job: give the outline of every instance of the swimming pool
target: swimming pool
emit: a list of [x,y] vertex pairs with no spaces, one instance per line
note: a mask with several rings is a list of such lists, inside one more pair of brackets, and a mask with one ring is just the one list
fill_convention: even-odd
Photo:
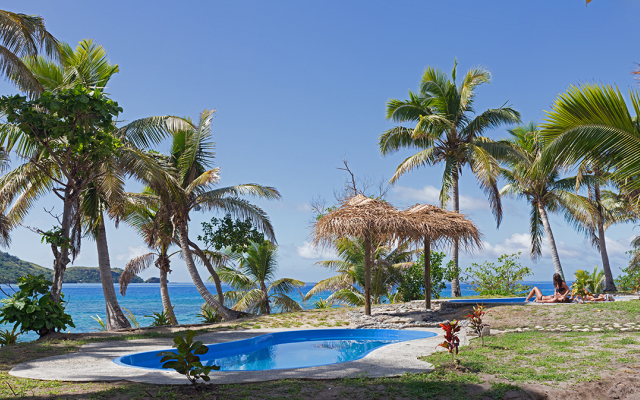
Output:
[[[200,357],[203,365],[216,365],[221,367],[219,371],[251,371],[296,368],[301,368],[326,365],[356,360],[362,358],[375,349],[393,343],[436,336],[436,333],[425,331],[378,329],[323,329],[321,330],[302,330],[271,333],[248,339],[208,345],[209,351]],[[160,357],[155,356],[161,351],[172,351],[171,349],[130,354],[113,359],[117,365],[156,370],[161,370]]]

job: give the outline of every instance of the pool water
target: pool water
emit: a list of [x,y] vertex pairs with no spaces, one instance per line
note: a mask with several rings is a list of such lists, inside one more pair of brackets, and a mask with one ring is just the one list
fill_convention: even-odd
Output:
[[488,303],[524,303],[526,298],[527,297],[513,297],[511,298],[496,298],[480,299],[482,298],[474,299],[467,299],[447,300],[448,302],[453,303],[468,303],[472,304],[479,303],[477,304]]
[[[244,340],[208,345],[209,351],[200,357],[203,364],[221,366],[220,371],[252,371],[312,367],[356,360],[362,358],[372,351],[388,344],[437,336],[434,332],[421,331],[374,329],[328,329],[324,330],[306,330],[272,333]],[[163,369],[156,355],[161,351],[172,351],[168,349],[127,355],[114,359],[115,364],[148,369]]]

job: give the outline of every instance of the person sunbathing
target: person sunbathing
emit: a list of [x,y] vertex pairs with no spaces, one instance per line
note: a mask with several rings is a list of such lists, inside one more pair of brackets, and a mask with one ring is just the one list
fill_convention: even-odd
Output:
[[[586,302],[601,301],[615,301],[614,297],[612,295],[599,293],[595,296],[588,294],[584,297],[584,301]],[[575,296],[580,299],[581,299],[581,296]]]
[[560,274],[556,273],[553,276],[554,294],[549,296],[544,296],[538,287],[534,287],[528,295],[525,302],[527,302],[535,295],[536,298],[535,301],[540,302],[565,302],[563,301],[542,301],[545,300],[550,300],[557,299],[566,298],[570,291],[568,286],[562,278]]
[[[549,299],[540,299],[536,298],[533,302],[542,303],[569,303],[571,302],[571,298],[566,296],[556,296]],[[550,297],[548,296],[547,296],[545,297]]]

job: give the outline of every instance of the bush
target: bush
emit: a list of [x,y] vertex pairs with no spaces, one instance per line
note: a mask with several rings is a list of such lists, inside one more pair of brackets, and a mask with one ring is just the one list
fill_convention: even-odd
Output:
[[207,353],[209,349],[204,345],[202,341],[193,341],[196,332],[188,330],[185,339],[179,336],[174,339],[174,347],[178,352],[168,351],[161,352],[156,355],[163,358],[159,362],[164,363],[161,368],[173,369],[179,373],[185,375],[194,386],[199,378],[207,382],[210,381],[209,374],[211,370],[218,370],[221,368],[215,365],[207,366],[203,366],[199,356]]
[[20,290],[10,298],[1,300],[4,304],[0,309],[0,324],[15,323],[14,328],[20,327],[20,332],[36,331],[42,337],[51,332],[63,330],[68,326],[75,327],[70,315],[65,313],[65,306],[63,300],[64,296],[61,292],[61,302],[57,303],[51,300],[49,292],[52,282],[48,280],[42,275],[35,276],[28,275],[18,279]]
[[[626,268],[621,269],[623,274],[614,280],[616,285],[617,289],[621,291],[629,291],[633,292],[637,290],[640,285],[640,266],[633,263],[629,263],[631,264]],[[633,262],[635,254],[638,250],[632,250],[627,252],[630,256]]]
[[493,263],[486,261],[482,264],[473,263],[472,266],[466,269],[462,280],[467,283],[477,292],[482,295],[496,295],[509,296],[520,295],[530,290],[530,286],[523,285],[519,283],[527,276],[532,275],[530,268],[521,265],[518,260],[521,253],[519,253],[509,255],[505,254],[498,258],[498,262],[502,264],[497,266]]
[[[424,264],[424,253],[422,253],[418,259],[419,260],[404,272],[397,290],[399,295],[401,296],[401,300],[405,302],[413,300],[425,299]],[[432,298],[438,299],[440,292],[446,288],[446,282],[454,279],[450,268],[451,260],[446,267],[442,267],[442,262],[445,257],[445,253],[432,251],[430,255],[431,269],[430,274],[431,276]]]

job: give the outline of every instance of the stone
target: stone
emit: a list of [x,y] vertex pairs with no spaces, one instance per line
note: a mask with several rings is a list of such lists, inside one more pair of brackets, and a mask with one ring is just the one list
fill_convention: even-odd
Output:
[[624,327],[626,328],[621,328],[620,331],[628,331],[632,329],[633,328]]
[[604,330],[601,328],[594,327],[593,329],[592,327],[592,331],[596,332]]

